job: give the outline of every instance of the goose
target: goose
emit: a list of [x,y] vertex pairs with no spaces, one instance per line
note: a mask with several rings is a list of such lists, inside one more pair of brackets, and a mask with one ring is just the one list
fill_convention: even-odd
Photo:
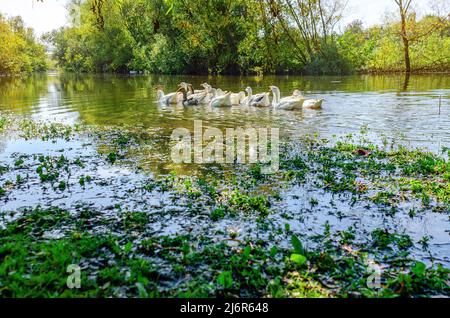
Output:
[[217,88],[216,91],[216,95],[217,97],[222,96],[223,96],[229,92],[225,91],[221,90],[223,89]]
[[[211,87],[207,84],[203,84],[205,89],[197,93],[194,90],[192,84],[186,83],[187,82],[182,82],[179,84],[179,88],[182,88],[185,92],[186,90],[186,95],[187,99],[192,99],[199,100],[197,101],[201,104],[206,104],[211,100],[206,98],[210,92]],[[183,97],[183,100],[186,100],[186,98]]]
[[302,107],[303,103],[306,99],[300,94],[300,96],[297,95],[280,98],[280,91],[278,87],[274,86],[270,86],[270,90],[272,91],[274,97],[272,103],[274,108],[279,109],[288,110],[292,110],[297,109]]
[[217,96],[216,93],[216,89],[210,86],[206,88],[207,93],[203,103],[206,104],[210,104],[211,101]]
[[325,99],[306,99],[303,104],[302,106],[303,108],[316,109],[320,109],[322,106],[323,100]]
[[231,96],[231,101],[233,105],[240,105],[242,100],[246,97],[245,94],[246,93],[242,91],[238,93],[232,93]]
[[[179,85],[179,87],[184,87],[186,89],[188,96],[193,93],[200,93],[204,92],[204,88],[203,90],[193,90],[192,88],[192,92],[189,88],[189,86],[192,86],[192,84],[184,82],[181,82]],[[201,84],[201,86],[205,88],[204,85],[206,84]]]
[[231,93],[226,93],[225,95],[217,96],[216,97],[217,91],[215,89],[213,97],[210,103],[210,106],[213,107],[230,107],[232,106],[231,97]]
[[304,97],[302,93],[301,94],[300,90],[296,89],[295,91],[294,89],[292,96],[303,97]]
[[205,97],[210,93],[210,86],[206,86],[204,90],[203,90],[198,93],[195,92],[193,88],[192,84],[188,84],[187,86],[187,90],[185,87],[185,90],[189,92],[190,90],[190,95],[188,95],[190,99],[193,98],[198,99],[200,103],[203,103],[205,101]]
[[180,87],[178,91],[176,92],[181,92],[183,97],[183,98],[182,102],[183,106],[195,106],[201,104],[203,100],[204,100],[206,96],[206,92],[199,94],[192,95],[188,96],[187,93],[186,89],[184,87]]
[[251,87],[247,87],[245,90],[245,91],[248,95],[246,97],[241,100],[241,104],[247,106],[248,106],[252,97],[252,89]]
[[195,90],[192,88],[192,84],[184,82],[182,82],[177,86],[179,87],[183,87],[186,91],[188,96],[192,95],[190,94],[196,94],[201,93],[205,90]]
[[180,99],[179,92],[170,93],[166,95],[163,90],[162,87],[158,87],[157,92],[157,99],[158,103],[165,104],[177,104]]
[[266,92],[268,93],[262,93],[255,95],[254,96],[250,102],[249,104],[250,106],[259,107],[269,107],[271,104],[269,97],[270,93]]
[[200,85],[205,89],[203,90],[205,90],[210,92],[212,88],[212,86],[207,83],[204,83]]
[[[316,109],[320,109],[322,105],[324,99],[305,99],[304,104],[303,102],[302,108]],[[294,90],[293,95],[293,96],[302,97],[304,97],[303,96],[299,90]]]
[[271,105],[269,97],[269,93],[261,93],[254,95],[253,95],[251,87],[247,87],[245,90],[248,94],[248,96],[244,98],[241,102],[241,104],[246,106],[263,107],[268,107]]

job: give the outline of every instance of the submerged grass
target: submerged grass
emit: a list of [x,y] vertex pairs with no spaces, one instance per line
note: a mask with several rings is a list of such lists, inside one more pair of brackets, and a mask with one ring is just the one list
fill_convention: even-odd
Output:
[[[118,205],[112,212],[93,208],[32,207],[26,210],[2,212],[0,235],[0,297],[237,297],[421,297],[450,295],[448,267],[411,258],[411,250],[417,245],[428,249],[428,237],[416,242],[407,234],[384,228],[376,228],[364,237],[351,226],[346,230],[335,230],[327,223],[322,233],[308,239],[293,231],[288,223],[280,227],[278,220],[300,217],[280,210],[278,202],[283,199],[282,190],[294,187],[310,186],[351,202],[366,201],[368,210],[396,213],[405,202],[413,203],[415,208],[407,213],[412,217],[432,211],[450,213],[450,166],[447,158],[421,151],[401,148],[386,151],[373,145],[341,141],[335,143],[309,138],[298,142],[287,142],[279,173],[272,175],[262,175],[260,166],[241,167],[233,174],[218,176],[186,177],[173,173],[158,179],[151,179],[132,191],[154,196],[172,192],[179,206],[183,202],[183,217],[200,218],[212,231],[189,229],[182,233],[162,234],[153,230],[156,222],[169,222],[174,215],[161,214],[156,217],[154,211],[124,210]],[[7,200],[15,191],[26,191],[27,182],[38,181],[44,186],[50,184],[54,191],[64,192],[77,185],[84,188],[95,181],[90,175],[88,163],[79,158],[72,160],[62,154],[57,156],[42,155],[35,158],[20,157],[10,164],[0,164],[0,174],[13,171],[18,173],[15,181],[5,180],[0,186],[0,198]],[[109,150],[98,155],[97,159],[109,165],[119,165],[127,156],[128,146],[143,143],[149,137],[144,134],[109,131],[96,133],[100,144],[108,142]],[[28,120],[18,122],[0,117],[0,131],[6,128],[17,129],[23,138],[76,138],[83,128],[68,128],[63,125],[41,124]],[[81,268],[81,288],[67,288],[68,267],[71,263]],[[227,222],[242,220],[243,226],[256,223],[260,233],[240,234],[241,229],[229,228]],[[310,195],[307,209],[312,212],[323,204],[321,199]],[[314,247],[305,247],[305,239],[315,241]],[[78,178],[70,178],[74,170],[81,172]],[[376,266],[383,269],[376,273]]]
[[[367,261],[367,254],[362,250],[344,248],[325,233],[322,238],[324,242],[323,247],[313,250],[306,250],[294,234],[291,239],[291,248],[280,248],[264,240],[244,241],[232,246],[225,241],[217,243],[206,237],[194,237],[190,235],[152,237],[136,242],[128,235],[129,231],[143,231],[148,222],[148,214],[135,212],[122,213],[119,220],[127,230],[118,235],[91,235],[82,227],[83,219],[93,216],[89,211],[79,215],[75,227],[66,230],[62,239],[47,238],[44,233],[52,230],[64,228],[64,224],[70,221],[70,213],[57,209],[46,210],[36,209],[6,226],[0,233],[0,296],[5,297],[151,297],[162,296],[209,297],[213,296],[240,297],[263,296],[280,297],[293,296],[309,297],[364,296],[368,297],[421,296],[449,293],[448,278],[450,271],[441,266],[429,267],[420,262],[414,261],[387,269],[380,277],[382,283],[378,289],[367,288],[367,280],[372,273]],[[408,249],[412,244],[407,237],[376,230],[372,234],[373,246],[380,249]],[[81,267],[81,289],[71,289],[67,287],[67,267],[75,263]]]

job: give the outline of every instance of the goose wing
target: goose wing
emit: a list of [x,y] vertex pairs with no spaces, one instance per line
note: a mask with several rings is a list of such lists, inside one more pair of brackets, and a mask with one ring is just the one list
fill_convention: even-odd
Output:
[[270,101],[268,97],[269,95],[269,93],[262,93],[255,95],[255,96],[250,102],[251,107],[252,106],[259,107],[265,107],[270,106]]
[[286,97],[280,100],[280,101],[276,107],[276,108],[286,110],[291,110],[300,109],[302,106],[305,100],[305,99],[301,97],[291,96],[290,97]]

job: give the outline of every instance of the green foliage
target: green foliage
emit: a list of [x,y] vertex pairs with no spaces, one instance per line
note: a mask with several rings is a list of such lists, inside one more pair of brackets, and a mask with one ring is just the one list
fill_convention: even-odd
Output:
[[30,73],[36,71],[44,71],[47,67],[47,57],[44,46],[42,44],[38,43],[31,28],[26,28],[21,17],[13,17],[6,20],[0,13],[0,75],[15,75],[23,73]]
[[225,289],[230,289],[233,285],[232,273],[229,271],[224,271],[218,275],[217,280],[218,284],[220,285]]
[[247,212],[255,212],[253,211],[259,212],[262,216],[266,216],[269,212],[270,203],[266,196],[260,195],[253,195],[255,196],[244,194],[236,190],[231,195],[230,200],[230,204],[233,208]]
[[[404,70],[404,60],[402,40],[399,33],[400,27],[399,22],[392,22],[383,26],[375,26],[365,30],[362,27],[360,22],[356,21],[349,25],[344,33],[337,40],[339,51],[342,55],[351,65],[351,69],[355,70],[375,72],[400,71]],[[410,48],[411,66],[414,71],[446,71],[450,70],[450,39],[449,35],[450,23],[447,19],[444,23],[434,16],[427,16],[417,22],[413,13],[411,18],[408,22],[410,38]]]
[[306,257],[300,254],[291,254],[290,259],[291,261],[295,263],[299,266],[300,266],[306,263],[307,260]]
[[296,235],[292,235],[291,238],[291,242],[294,248],[295,253],[300,254],[306,255],[306,251],[303,246],[301,242]]
[[[82,0],[81,5],[81,23],[46,34],[45,39],[55,47],[54,57],[61,68],[73,72],[127,72],[131,70],[155,73],[176,74],[190,73],[237,74],[293,73],[328,74],[342,74],[358,71],[395,71],[403,69],[403,54],[398,22],[391,22],[385,26],[375,26],[365,30],[360,21],[352,22],[341,35],[336,33],[333,27],[327,25],[327,30],[309,35],[297,23],[287,28],[274,14],[270,2],[251,0],[228,1],[224,0],[187,2],[179,0],[158,0],[154,1],[138,0],[107,1],[102,3],[101,13],[92,11],[96,0]],[[411,55],[413,70],[450,70],[450,59],[448,52],[450,48],[449,25],[427,32],[436,22],[437,17],[427,16],[420,21],[410,18],[411,34],[427,34],[411,42]],[[277,7],[287,16],[298,14],[295,18],[304,19],[303,13],[314,16],[320,12],[314,12],[317,2],[312,0],[310,5],[302,8],[302,14],[295,13],[283,5]],[[338,19],[338,12],[327,18],[327,22]],[[303,27],[312,28],[308,32],[316,29],[308,23]]]

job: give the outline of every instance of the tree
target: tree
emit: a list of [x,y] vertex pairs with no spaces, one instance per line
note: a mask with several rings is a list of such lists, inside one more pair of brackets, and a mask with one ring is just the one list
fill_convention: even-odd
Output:
[[339,0],[267,0],[267,3],[273,16],[277,18],[284,31],[291,39],[303,63],[308,63],[316,53],[324,54],[324,47],[333,41],[334,28],[341,18],[346,5],[343,1]]
[[47,65],[47,58],[44,46],[36,41],[33,30],[30,28],[26,28],[21,17],[12,17],[6,20],[0,13],[0,74],[13,75],[24,73],[29,73],[35,71],[42,71],[46,69]]
[[411,44],[431,35],[432,34],[444,29],[449,24],[447,19],[450,15],[446,16],[442,16],[436,8],[436,14],[426,23],[425,27],[417,27],[416,19],[416,15],[414,12],[410,12],[412,0],[394,0],[399,9],[400,17],[400,22],[401,28],[400,33],[403,43],[404,60],[406,73],[411,73],[411,57],[410,50]]
[[412,0],[394,0],[396,3],[399,9],[401,21],[401,35],[403,43],[404,58],[405,66],[405,72],[410,74],[411,70],[410,52],[409,43],[409,39],[407,33],[407,25],[408,11],[410,7]]

